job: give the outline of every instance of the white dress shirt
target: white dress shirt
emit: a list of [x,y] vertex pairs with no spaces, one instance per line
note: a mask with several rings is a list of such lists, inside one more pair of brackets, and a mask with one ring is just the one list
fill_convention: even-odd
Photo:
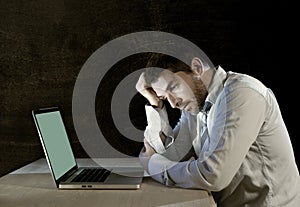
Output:
[[[299,175],[289,135],[281,115],[280,109],[272,91],[256,79],[247,75],[231,72],[225,72],[219,65],[209,88],[207,100],[213,103],[207,118],[208,137],[200,137],[199,132],[201,125],[200,114],[194,116],[183,110],[179,121],[174,129],[170,130],[166,109],[157,110],[150,106],[146,106],[146,112],[149,125],[145,131],[145,137],[155,149],[156,153],[149,159],[149,174],[156,180],[168,186],[175,186],[185,188],[195,188],[204,189],[212,192],[218,206],[234,207],[239,206],[257,207],[268,206],[296,206],[295,201],[297,194]],[[161,132],[168,136],[169,142],[165,147],[158,136]],[[189,153],[192,147],[196,153],[196,159],[190,159]],[[203,147],[199,145],[201,138],[204,143]]]

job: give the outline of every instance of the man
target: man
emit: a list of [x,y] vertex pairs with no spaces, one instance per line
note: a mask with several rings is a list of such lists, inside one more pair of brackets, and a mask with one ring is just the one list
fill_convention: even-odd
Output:
[[[277,102],[273,92],[256,79],[247,75],[231,72],[226,72],[220,67],[210,67],[201,59],[196,57],[192,59],[190,68],[176,59],[165,55],[156,54],[150,60],[148,66],[166,69],[161,71],[157,68],[148,68],[141,75],[135,87],[150,103],[145,106],[148,124],[145,131],[144,147],[140,154],[141,163],[154,179],[168,186],[173,186],[185,188],[197,188],[211,191],[218,206],[249,206],[253,207],[270,206],[295,206],[298,186],[299,174],[296,164],[290,139]],[[182,113],[179,122],[173,130],[169,125],[164,99],[168,101],[172,107],[180,109]]]

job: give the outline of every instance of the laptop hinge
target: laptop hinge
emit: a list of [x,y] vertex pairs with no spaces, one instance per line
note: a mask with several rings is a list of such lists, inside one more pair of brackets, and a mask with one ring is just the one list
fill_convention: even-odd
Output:
[[75,166],[72,168],[60,178],[59,179],[58,181],[61,182],[65,181],[70,178],[70,176],[74,174],[78,169],[78,168],[79,167]]

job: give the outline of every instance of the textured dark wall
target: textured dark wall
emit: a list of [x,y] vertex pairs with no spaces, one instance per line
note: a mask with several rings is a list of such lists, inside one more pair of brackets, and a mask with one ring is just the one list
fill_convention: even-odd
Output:
[[[129,33],[148,30],[157,30],[174,33],[195,43],[207,54],[215,65],[221,65],[224,69],[250,74],[260,79],[273,90],[277,97],[296,152],[296,140],[299,135],[294,121],[296,114],[294,110],[296,102],[285,102],[289,98],[288,91],[297,89],[295,76],[291,75],[294,71],[295,57],[291,51],[293,44],[293,14],[290,10],[292,6],[287,3],[276,4],[269,0],[263,2],[228,0],[224,1],[208,0],[173,1],[149,0],[132,0],[128,1],[106,0],[91,0],[85,1],[67,0],[63,1],[59,0],[46,1],[42,0],[0,0],[0,7],[0,117],[0,175],[7,173],[25,164],[43,156],[42,149],[34,127],[30,113],[31,109],[56,105],[61,107],[64,112],[67,128],[69,130],[76,157],[83,157],[87,156],[77,139],[72,120],[71,108],[73,87],[80,69],[88,57],[96,50],[104,44],[113,39]],[[137,96],[135,98],[137,105],[132,107],[131,118],[138,128],[143,128],[145,124],[142,105],[144,100]],[[126,72],[130,72],[128,65],[132,69],[142,67],[145,59],[141,56],[137,58],[128,58],[118,65]],[[109,76],[109,80],[103,80],[103,86],[109,87],[113,83],[120,81],[118,76]],[[128,154],[137,154],[140,144],[129,148]],[[126,147],[126,142],[122,141],[121,145]],[[108,124],[107,131],[112,129]],[[117,133],[111,133],[117,138]]]

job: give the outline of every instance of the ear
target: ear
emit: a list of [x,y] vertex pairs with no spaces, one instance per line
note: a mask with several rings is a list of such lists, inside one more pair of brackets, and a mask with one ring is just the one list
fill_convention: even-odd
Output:
[[199,58],[195,57],[192,60],[191,64],[191,68],[193,72],[195,75],[200,77],[204,71],[203,63],[202,62]]

